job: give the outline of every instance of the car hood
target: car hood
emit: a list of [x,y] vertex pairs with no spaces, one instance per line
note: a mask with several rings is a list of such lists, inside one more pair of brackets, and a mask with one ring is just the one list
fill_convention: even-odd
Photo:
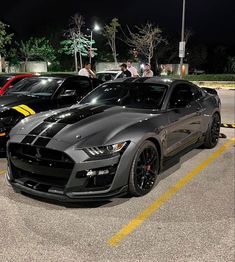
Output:
[[11,108],[18,105],[25,104],[27,105],[39,103],[38,102],[43,99],[41,99],[37,97],[28,96],[22,95],[5,95],[0,97],[0,111],[2,111],[4,107]]
[[[40,136],[46,136],[50,133],[50,138],[67,143],[69,145],[79,144],[78,146],[100,145],[107,144],[112,141],[115,136],[129,127],[140,123],[144,120],[151,118],[158,113],[150,110],[133,109],[117,106],[108,106],[86,105],[79,105],[77,106],[73,106],[69,108],[57,110],[39,114],[33,117],[31,117],[22,121],[12,130],[11,134],[24,135],[35,133],[40,130]],[[40,129],[43,125],[51,131],[53,131],[43,135]]]

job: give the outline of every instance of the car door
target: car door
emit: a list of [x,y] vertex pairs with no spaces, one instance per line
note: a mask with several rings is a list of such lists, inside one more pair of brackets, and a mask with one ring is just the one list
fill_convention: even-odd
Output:
[[166,131],[166,152],[167,156],[171,156],[175,154],[189,146],[197,142],[197,140],[202,136],[201,132],[202,116],[201,118],[202,108],[197,98],[196,89],[190,84],[181,83],[174,86],[168,102],[167,113],[169,124]]
[[57,103],[58,107],[64,107],[69,106],[76,103],[76,102],[80,100],[93,89],[92,88],[91,82],[89,78],[83,77],[85,78],[75,79],[71,79],[73,80],[68,79],[61,87],[61,89],[57,98]]

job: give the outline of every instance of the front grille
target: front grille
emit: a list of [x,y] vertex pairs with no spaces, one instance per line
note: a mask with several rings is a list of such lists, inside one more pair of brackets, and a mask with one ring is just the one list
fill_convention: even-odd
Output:
[[69,156],[62,152],[50,149],[37,147],[35,146],[21,144],[11,143],[8,148],[9,156],[13,171],[12,174],[14,179],[25,181],[29,180],[48,185],[55,186],[60,186],[64,187],[67,183],[69,179],[71,173],[74,166],[74,162]]

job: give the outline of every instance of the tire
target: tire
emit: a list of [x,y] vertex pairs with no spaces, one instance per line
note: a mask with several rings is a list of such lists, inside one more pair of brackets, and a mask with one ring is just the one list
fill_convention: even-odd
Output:
[[129,194],[132,196],[142,196],[150,192],[154,186],[158,176],[159,170],[159,164],[160,162],[159,157],[159,153],[157,147],[150,141],[145,141],[139,148],[136,153],[132,164],[129,181]]
[[205,141],[203,146],[205,147],[203,148],[211,149],[215,147],[218,144],[220,132],[221,119],[219,114],[217,113],[215,113],[212,117],[212,119],[208,129],[206,135]]

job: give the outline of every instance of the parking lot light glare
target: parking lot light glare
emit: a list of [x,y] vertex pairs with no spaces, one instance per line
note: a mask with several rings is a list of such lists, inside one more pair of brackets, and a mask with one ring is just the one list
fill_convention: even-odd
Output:
[[101,29],[101,27],[97,24],[95,24],[94,27],[94,31],[100,31]]

